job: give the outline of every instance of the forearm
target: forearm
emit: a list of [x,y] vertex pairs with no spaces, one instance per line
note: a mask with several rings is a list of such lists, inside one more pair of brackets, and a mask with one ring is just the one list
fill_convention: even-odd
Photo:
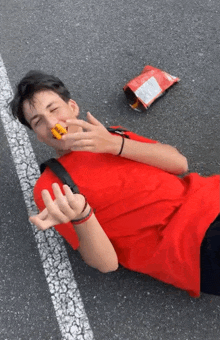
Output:
[[[109,153],[117,156],[122,146],[122,137],[117,135],[113,135],[94,117],[89,113],[87,113],[87,118],[89,122],[86,122],[82,120],[68,120],[68,124],[80,126],[85,131],[72,134],[66,134],[62,137],[65,147],[75,151],[86,151],[98,153]],[[125,139],[123,149],[121,156],[132,160],[154,166],[174,174],[184,174],[188,169],[187,161],[185,157],[179,153],[177,149],[168,145],[158,143],[154,144],[141,142],[128,139]]]
[[104,273],[116,270],[118,267],[118,260],[117,255],[112,244],[99,223],[94,214],[92,214],[88,221],[74,226],[74,228],[78,236],[80,245],[78,249],[84,261],[89,265],[95,268]]
[[[169,172],[176,174],[182,174],[187,172],[188,168],[187,159],[175,148],[171,146],[166,144],[156,143],[145,143],[128,139],[124,139],[124,145],[123,150],[121,156],[135,161],[144,163],[149,165],[154,166]],[[117,155],[120,149],[122,141],[121,137],[115,135],[114,143],[112,146],[111,153]]]

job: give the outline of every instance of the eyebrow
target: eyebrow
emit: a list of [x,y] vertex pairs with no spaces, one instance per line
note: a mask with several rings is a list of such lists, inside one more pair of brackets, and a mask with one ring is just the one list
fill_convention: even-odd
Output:
[[[49,103],[46,107],[46,109],[50,108],[52,105],[56,103],[57,102],[52,101],[54,102]],[[35,115],[30,119],[29,124],[31,124],[32,120],[33,120],[39,116],[37,113],[36,115]]]
[[50,107],[57,102],[54,101],[50,103],[46,106],[46,109],[50,108]]

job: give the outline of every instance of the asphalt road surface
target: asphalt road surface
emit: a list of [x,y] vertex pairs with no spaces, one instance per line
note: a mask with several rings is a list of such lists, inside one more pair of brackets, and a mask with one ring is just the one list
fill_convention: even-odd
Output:
[[[40,144],[32,133],[12,120],[7,105],[13,93],[15,85],[29,69],[37,69],[54,74],[61,78],[70,90],[74,99],[79,104],[82,119],[88,110],[106,126],[121,125],[139,134],[177,147],[188,159],[190,171],[206,175],[220,172],[219,104],[220,72],[220,2],[216,0],[131,0],[113,1],[2,0],[0,10],[1,35],[0,64],[0,212],[0,340],[208,340],[220,340],[220,297],[203,294],[197,299],[192,298],[185,292],[141,274],[131,272],[123,268],[111,274],[102,274],[84,264],[79,255],[52,230],[44,233],[38,231],[28,221],[29,212],[36,210],[32,197],[32,190],[39,173],[39,164],[54,155],[49,148]],[[121,88],[131,79],[140,73],[145,65],[152,65],[180,78],[180,82],[171,88],[144,113],[138,113],[130,108]]]

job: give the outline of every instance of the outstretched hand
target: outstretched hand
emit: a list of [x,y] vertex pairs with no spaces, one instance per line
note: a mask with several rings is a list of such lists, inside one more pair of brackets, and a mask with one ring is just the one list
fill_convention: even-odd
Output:
[[70,132],[62,136],[62,141],[65,141],[65,146],[69,149],[73,151],[88,151],[96,153],[109,153],[116,154],[120,151],[121,140],[118,136],[114,136],[105,128],[103,124],[96,119],[90,112],[87,112],[87,121],[75,119],[71,120],[71,119],[66,121],[67,125],[69,126],[73,125],[81,127],[83,130],[82,132],[78,132],[72,133]]
[[42,198],[44,202],[45,206],[44,210],[38,214],[29,218],[30,222],[36,225],[38,229],[45,230],[55,225],[68,222],[74,219],[81,218],[80,214],[82,211],[85,203],[85,199],[83,195],[79,194],[74,194],[71,190],[67,185],[63,185],[63,189],[66,195],[63,195],[59,186],[57,183],[52,184],[53,193],[54,191],[55,200],[53,200],[48,190],[42,190]]

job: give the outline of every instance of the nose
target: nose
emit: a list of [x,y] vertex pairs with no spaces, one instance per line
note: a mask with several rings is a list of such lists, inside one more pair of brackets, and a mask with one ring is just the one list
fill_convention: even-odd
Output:
[[49,129],[51,130],[55,125],[59,123],[58,119],[55,117],[51,115],[49,115],[45,118],[48,129]]

